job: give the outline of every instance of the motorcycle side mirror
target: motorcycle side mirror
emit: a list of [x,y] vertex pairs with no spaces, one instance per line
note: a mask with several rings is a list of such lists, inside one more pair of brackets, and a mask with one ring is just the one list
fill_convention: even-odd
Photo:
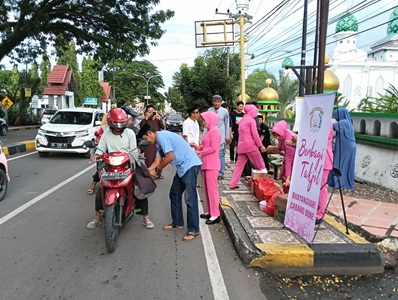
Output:
[[88,148],[95,148],[95,143],[91,140],[87,140],[89,141],[85,141],[83,145]]

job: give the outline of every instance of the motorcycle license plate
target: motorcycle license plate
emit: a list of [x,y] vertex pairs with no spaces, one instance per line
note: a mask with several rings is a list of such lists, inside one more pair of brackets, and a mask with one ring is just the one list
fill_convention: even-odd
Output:
[[121,180],[127,178],[127,174],[122,172],[104,172],[101,177],[104,180]]
[[64,149],[68,148],[68,144],[66,143],[51,143],[51,148],[57,148]]

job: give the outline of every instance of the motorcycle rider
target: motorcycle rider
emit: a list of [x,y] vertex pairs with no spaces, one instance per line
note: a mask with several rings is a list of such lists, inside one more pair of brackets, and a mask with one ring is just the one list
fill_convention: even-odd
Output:
[[[109,129],[102,136],[94,155],[91,157],[91,161],[96,162],[99,155],[112,152],[123,152],[127,153],[134,149],[134,150],[138,156],[136,136],[132,129],[126,128],[127,120],[127,114],[122,108],[113,108],[108,112],[107,117]],[[148,206],[148,199],[141,199],[141,212],[143,215],[143,226],[149,229],[155,228],[153,222],[149,219]],[[87,224],[87,229],[93,229],[101,223],[101,216],[99,212],[96,212],[96,218]]]

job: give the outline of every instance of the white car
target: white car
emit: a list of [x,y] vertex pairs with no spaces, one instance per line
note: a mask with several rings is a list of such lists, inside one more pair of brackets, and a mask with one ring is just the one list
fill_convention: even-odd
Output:
[[78,153],[85,154],[85,157],[90,157],[90,149],[84,146],[84,142],[90,140],[95,141],[94,132],[99,129],[104,113],[101,109],[79,108],[73,108],[71,109],[61,109],[53,116],[49,122],[41,126],[39,129],[35,139],[35,148],[38,152],[40,157],[47,157],[50,152],[67,153]]
[[47,109],[49,108],[45,109],[42,115],[41,122],[41,124],[44,124],[48,122],[51,118],[58,110],[59,109]]

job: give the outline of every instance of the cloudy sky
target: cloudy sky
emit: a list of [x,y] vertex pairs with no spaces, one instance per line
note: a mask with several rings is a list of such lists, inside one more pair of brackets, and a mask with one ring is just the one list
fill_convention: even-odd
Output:
[[[252,21],[252,30],[248,25],[249,37],[248,53],[255,53],[256,59],[246,61],[249,72],[257,68],[263,68],[266,60],[268,69],[277,72],[284,58],[290,56],[296,65],[300,65],[301,34],[303,10],[303,1],[293,0],[281,9],[277,11],[273,10],[284,1],[276,0],[251,0],[249,4],[249,15],[253,16]],[[219,20],[228,17],[224,15],[214,14],[217,7],[219,12],[225,12],[229,9],[232,13],[236,13],[236,0],[167,0],[162,2],[157,8],[175,10],[175,16],[163,26],[168,31],[159,41],[159,46],[152,48],[150,55],[146,58],[159,68],[165,84],[166,88],[172,85],[172,77],[183,62],[193,66],[193,59],[204,50],[195,48],[195,33],[194,22],[204,20]],[[382,24],[388,21],[393,8],[398,5],[398,0],[385,0],[379,1],[369,0],[365,1],[359,0],[330,0],[329,23],[328,34],[332,35],[335,31],[336,25],[335,19],[345,13],[349,8],[354,9],[353,13],[359,23],[359,31],[365,31],[358,36],[357,46],[366,51],[376,41],[386,36],[387,26]],[[313,27],[316,1],[309,0],[309,30]],[[310,50],[312,46],[311,37],[307,40],[308,62],[312,65],[312,54]],[[334,46],[334,40],[331,35],[327,40],[332,43],[327,47],[327,53],[331,53]],[[260,25],[259,21],[265,16],[267,20]],[[239,51],[239,47],[235,47],[235,51]]]
[[[247,24],[245,31],[249,41],[245,48],[247,53],[246,66],[249,73],[258,68],[264,68],[265,62],[269,72],[277,73],[284,58],[291,57],[295,65],[300,65],[301,38],[303,11],[303,0],[250,0],[248,14],[252,16],[251,24]],[[236,2],[240,3],[246,1],[238,0],[164,0],[154,9],[172,9],[176,15],[162,26],[167,30],[166,34],[158,41],[159,45],[151,48],[150,56],[144,57],[157,67],[163,78],[166,87],[162,92],[167,91],[168,87],[172,85],[172,76],[184,62],[191,66],[196,56],[205,50],[195,48],[195,21],[214,20],[220,20],[228,18],[228,16],[214,13],[217,7],[219,13],[226,13],[228,8],[232,14],[237,13]],[[357,41],[357,47],[367,51],[372,44],[386,36],[387,28],[387,23],[394,7],[398,6],[398,0],[330,0],[328,36],[327,54],[332,53],[334,46],[333,34],[336,27],[336,20],[349,10],[357,19],[359,23],[359,35]],[[309,4],[308,15],[308,33],[314,28],[315,20],[316,0],[308,0]],[[313,34],[307,37],[307,65],[312,65]],[[240,52],[237,44],[231,51]],[[8,65],[6,59],[0,63]],[[237,27],[234,33],[238,33]],[[253,55],[255,59],[249,59]]]

